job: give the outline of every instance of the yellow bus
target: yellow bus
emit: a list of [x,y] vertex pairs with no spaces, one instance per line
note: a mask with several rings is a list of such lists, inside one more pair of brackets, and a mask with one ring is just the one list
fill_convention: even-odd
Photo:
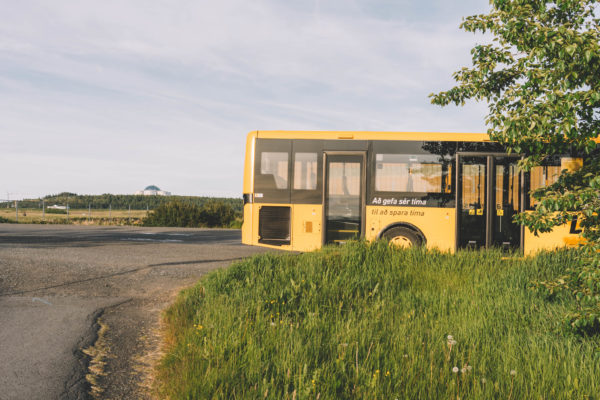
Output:
[[529,191],[555,182],[562,169],[580,163],[581,159],[553,156],[527,173],[520,172],[517,164],[520,156],[507,153],[501,145],[490,140],[486,134],[405,132],[365,132],[253,131],[247,137],[243,190],[244,206],[242,243],[298,251],[309,251],[331,243],[342,243],[352,238],[385,239],[401,246],[421,245],[446,251],[453,251],[463,248],[483,248],[498,247],[530,255],[541,249],[576,244],[578,239],[576,223],[557,228],[550,232],[536,236],[512,221],[514,214],[534,207]]

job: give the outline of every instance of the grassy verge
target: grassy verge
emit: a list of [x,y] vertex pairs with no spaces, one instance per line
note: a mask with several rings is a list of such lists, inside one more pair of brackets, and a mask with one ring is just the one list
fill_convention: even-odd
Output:
[[[145,210],[118,210],[92,209],[88,216],[88,209],[71,209],[68,218],[65,210],[58,212],[51,210],[44,213],[40,208],[28,209],[19,208],[18,222],[28,224],[66,224],[89,225],[144,225],[144,218],[150,213]],[[16,212],[14,208],[0,208],[0,223],[16,223]],[[230,224],[222,228],[241,229],[243,219],[238,217]]]
[[[52,210],[44,212],[40,209],[25,209],[19,208],[18,223],[41,224],[79,224],[83,225],[87,224],[92,225],[140,225],[143,218],[147,215],[147,210],[93,210],[88,216],[88,209],[70,209],[68,220],[66,212],[60,209],[61,213],[56,213]],[[0,222],[16,223],[16,212],[14,208],[0,208]]]
[[560,321],[570,300],[563,298],[545,299],[526,288],[532,279],[548,279],[558,274],[572,262],[573,255],[565,251],[546,253],[532,259],[505,259],[497,252],[463,252],[453,255],[417,250],[394,250],[383,244],[352,243],[342,247],[298,255],[261,255],[209,274],[195,286],[181,293],[176,302],[164,315],[167,332],[167,352],[158,369],[158,391],[161,398],[184,399],[224,398],[314,399],[363,398],[500,398],[504,399],[547,398],[597,398],[600,391],[600,339],[575,337],[561,327]]

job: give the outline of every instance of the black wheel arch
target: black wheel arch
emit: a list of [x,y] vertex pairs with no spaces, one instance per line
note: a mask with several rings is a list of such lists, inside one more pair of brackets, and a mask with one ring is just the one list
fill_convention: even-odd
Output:
[[407,228],[413,231],[418,235],[422,242],[422,246],[426,246],[427,242],[426,238],[422,231],[417,227],[411,223],[399,221],[400,222],[394,222],[388,225],[380,231],[376,237],[376,239],[381,239],[386,232],[393,228],[398,227],[402,227]]

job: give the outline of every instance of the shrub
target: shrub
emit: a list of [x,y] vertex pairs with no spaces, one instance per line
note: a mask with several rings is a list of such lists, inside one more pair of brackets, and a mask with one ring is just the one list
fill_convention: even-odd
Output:
[[67,213],[66,209],[60,209],[46,208],[45,211],[46,213],[51,214],[62,214],[66,215]]
[[212,200],[207,202],[201,207],[195,204],[175,200],[160,205],[145,218],[143,222],[145,226],[187,227],[228,227],[233,223],[236,217],[236,213],[232,206],[221,201]]

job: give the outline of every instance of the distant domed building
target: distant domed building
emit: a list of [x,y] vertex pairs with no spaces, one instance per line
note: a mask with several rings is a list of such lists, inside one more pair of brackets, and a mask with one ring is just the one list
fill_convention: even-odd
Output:
[[147,186],[144,190],[140,190],[135,192],[135,195],[143,195],[150,196],[154,195],[165,196],[170,196],[171,192],[166,191],[162,190],[156,186],[154,185],[149,185],[151,186]]

